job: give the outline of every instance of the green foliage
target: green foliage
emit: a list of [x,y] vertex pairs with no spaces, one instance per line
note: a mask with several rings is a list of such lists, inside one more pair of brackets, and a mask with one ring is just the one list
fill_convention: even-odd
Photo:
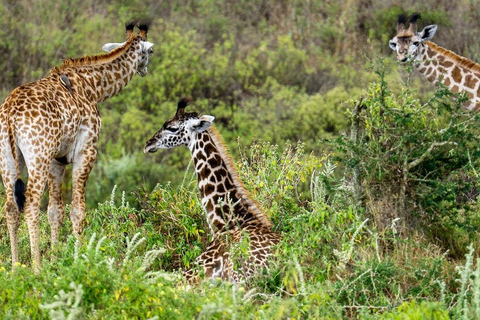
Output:
[[390,319],[399,320],[404,319],[419,320],[424,319],[441,320],[445,320],[450,319],[448,311],[443,308],[441,304],[423,301],[421,303],[417,303],[414,301],[409,302],[411,303],[406,302],[401,305],[396,310],[382,315],[381,319]]
[[262,143],[256,142],[247,150],[241,150],[241,159],[238,165],[242,179],[250,189],[252,196],[263,204],[267,211],[267,215],[271,217],[277,229],[283,228],[284,219],[287,212],[291,214],[301,212],[302,210],[301,205],[306,196],[305,192],[308,192],[308,180],[314,170],[322,166],[322,160],[312,155],[305,157],[304,152],[304,145],[300,143],[296,145],[287,145],[283,151],[279,150],[279,147],[266,142]]
[[[435,238],[437,236],[457,252],[468,245],[472,238],[465,241],[454,234],[440,235],[445,228],[454,232],[456,226],[461,226],[474,230],[479,230],[476,218],[476,193],[477,177],[474,167],[480,154],[478,135],[478,126],[480,119],[478,113],[470,113],[461,107],[466,98],[461,95],[454,97],[445,87],[439,87],[434,96],[424,103],[414,98],[412,90],[408,86],[398,95],[392,94],[384,78],[385,70],[381,62],[376,72],[381,76],[379,82],[373,83],[363,99],[356,103],[356,107],[352,114],[352,134],[338,139],[341,163],[345,164],[349,174],[356,176],[358,180],[353,187],[362,191],[361,200],[364,206],[368,209],[381,229],[390,225],[394,219],[400,218],[401,233],[414,226],[426,229],[426,233]],[[387,204],[383,209],[379,203]],[[452,98],[457,99],[452,104]]]
[[[192,263],[209,241],[209,231],[200,200],[198,197],[195,183],[192,183],[191,176],[187,186],[183,185],[177,188],[173,188],[170,184],[163,186],[158,185],[151,193],[142,190],[137,192],[142,209],[150,214],[146,217],[145,222],[154,226],[156,235],[153,243],[158,243],[169,249],[165,256],[164,267],[168,270],[183,269],[192,267]],[[188,179],[187,174],[184,179]]]
[[[60,257],[54,264],[46,262],[40,274],[35,275],[23,265],[16,268],[15,272],[9,272],[2,267],[0,274],[3,286],[1,296],[1,309],[5,318],[15,318],[21,316],[36,318],[42,318],[48,315],[53,318],[68,317],[74,319],[94,313],[101,318],[109,314],[122,314],[121,310],[132,315],[141,315],[147,310],[155,308],[156,304],[149,297],[157,297],[157,289],[164,283],[170,283],[174,277],[170,275],[148,270],[155,259],[162,253],[165,249],[151,249],[142,256],[135,251],[146,240],[137,234],[132,239],[125,237],[126,248],[119,247],[105,237],[97,239],[94,233],[86,244],[81,245],[71,237],[59,253]],[[167,305],[163,307],[167,313],[172,311],[176,303],[170,303],[171,309]],[[110,250],[116,253],[115,257],[108,256],[105,252]]]
[[[31,317],[70,318],[78,317],[104,319],[114,316],[121,318],[148,317],[189,319],[194,318],[326,318],[383,316],[389,318],[422,315],[444,316],[446,311],[460,316],[476,314],[478,307],[478,271],[473,266],[473,250],[469,253],[465,267],[458,268],[458,282],[443,252],[418,237],[402,238],[394,225],[381,232],[372,227],[364,211],[348,203],[352,193],[336,182],[336,165],[331,162],[331,156],[318,157],[306,152],[302,144],[289,146],[282,150],[268,143],[256,143],[250,148],[239,148],[241,156],[238,166],[241,176],[252,196],[272,219],[276,230],[282,234],[270,272],[258,275],[246,284],[212,283],[208,281],[185,291],[178,270],[189,268],[211,238],[198,194],[195,176],[191,170],[187,171],[180,185],[158,185],[152,192],[141,188],[135,192],[141,210],[129,205],[123,192],[119,200],[116,189],[112,191],[109,199],[87,213],[87,225],[80,243],[70,235],[71,229],[68,223],[61,230],[62,242],[53,252],[48,249],[49,232],[41,232],[43,257],[53,256],[52,262],[45,258],[42,270],[36,276],[27,265],[18,265],[15,272],[7,271],[11,266],[7,263],[0,267],[0,306],[3,318]],[[23,224],[20,230],[21,248],[21,261],[28,261],[28,233]],[[239,265],[245,260],[248,237],[238,244],[232,253]],[[7,240],[0,248],[0,261],[8,261],[10,253]],[[41,230],[48,230],[46,215],[42,213]],[[438,303],[423,303],[424,298]]]
[[[474,249],[473,245],[470,245],[466,254],[464,266],[457,266],[456,269],[458,276],[456,281],[460,286],[458,292],[454,295],[450,304],[450,308],[455,317],[461,319],[469,319],[478,318],[480,315],[480,259],[476,258],[476,267],[474,267]],[[445,289],[445,283],[440,283],[444,291]]]

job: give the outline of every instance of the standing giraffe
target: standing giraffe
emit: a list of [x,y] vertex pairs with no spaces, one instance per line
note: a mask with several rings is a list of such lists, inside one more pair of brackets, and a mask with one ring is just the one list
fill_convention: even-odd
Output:
[[[65,211],[61,193],[61,187],[66,165],[72,163],[72,199],[70,217],[75,235],[81,235],[85,214],[85,186],[97,154],[97,144],[101,121],[97,104],[119,93],[129,82],[136,72],[142,77],[147,74],[148,59],[154,45],[146,40],[149,23],[131,21],[126,24],[127,41],[123,43],[110,43],[103,46],[107,54],[65,60],[62,65],[51,70],[50,74],[43,79],[17,87],[7,97],[0,110],[0,157],[1,173],[7,197],[5,205],[5,210],[10,237],[13,267],[18,261],[18,244],[17,233],[20,220],[20,213],[24,211],[30,237],[31,252],[35,271],[40,267],[39,232],[38,223],[40,201],[47,181],[49,192],[48,217],[51,228],[51,243],[52,247],[58,242],[59,230]],[[20,178],[21,169],[26,166],[28,174],[28,182],[26,186]],[[136,24],[140,30],[137,36],[133,31]]]
[[[465,107],[469,110],[480,110],[480,65],[468,59],[458,55],[435,44],[428,40],[432,39],[437,29],[437,25],[432,25],[426,26],[419,34],[417,31],[417,21],[421,16],[415,13],[408,19],[403,15],[399,16],[397,23],[397,35],[389,41],[389,46],[396,52],[398,60],[402,62],[412,61],[417,70],[427,78],[431,82],[436,83],[441,82],[450,89],[454,93],[465,91],[468,96],[469,101],[465,103]],[[410,23],[407,30],[405,25],[408,21]]]
[[[185,99],[179,102],[176,114],[172,119],[166,121],[161,128],[146,144],[144,152],[155,152],[161,148],[165,149],[185,145],[190,149],[198,179],[198,185],[202,199],[202,204],[206,212],[209,227],[214,239],[196,260],[196,264],[203,268],[204,276],[211,279],[219,278],[235,282],[246,279],[262,268],[268,268],[268,260],[272,255],[272,247],[280,241],[280,235],[271,230],[272,224],[256,202],[252,200],[242,183],[220,135],[211,125],[215,117],[204,115],[199,117],[196,113],[184,113],[187,103]],[[249,247],[248,257],[237,259],[232,254],[232,248],[242,242],[247,242]],[[190,269],[184,273],[189,283],[197,282],[200,278],[196,270]]]

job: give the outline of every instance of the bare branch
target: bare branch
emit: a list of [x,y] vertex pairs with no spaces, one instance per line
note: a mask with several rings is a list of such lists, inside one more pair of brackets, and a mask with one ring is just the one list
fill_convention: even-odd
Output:
[[455,142],[448,141],[444,141],[442,142],[435,142],[417,159],[407,164],[407,170],[409,170],[413,168],[418,165],[426,159],[434,149],[434,148],[450,144],[451,145],[457,145],[457,143]]

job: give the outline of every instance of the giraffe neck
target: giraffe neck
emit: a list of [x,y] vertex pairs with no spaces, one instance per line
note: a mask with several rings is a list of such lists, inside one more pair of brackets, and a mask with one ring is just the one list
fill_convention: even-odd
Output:
[[84,81],[80,84],[74,84],[72,86],[81,85],[85,91],[85,96],[89,99],[98,102],[104,101],[119,93],[132,79],[138,66],[139,46],[140,39],[134,38],[128,41],[123,50],[116,54],[110,54],[110,58],[108,53],[104,59],[103,56],[93,57],[82,58],[64,62],[64,66],[54,69],[54,73],[64,73],[68,74],[73,73],[81,77]]
[[193,158],[198,179],[198,184],[202,200],[202,204],[206,211],[208,223],[211,231],[214,235],[228,230],[232,230],[240,228],[254,227],[271,228],[271,223],[263,211],[260,210],[258,204],[251,200],[245,188],[239,178],[236,170],[227,152],[219,133],[212,127],[201,133],[197,133],[190,143],[189,148]]
[[429,81],[436,84],[440,82],[449,88],[449,90],[455,93],[465,91],[469,99],[464,106],[469,110],[480,110],[480,65],[469,60],[439,46],[429,41],[425,41],[420,48],[419,58],[416,62],[415,65],[419,72],[423,74]]
[[138,53],[131,54],[127,51],[124,55],[110,63],[93,67],[92,70],[91,76],[94,81],[95,90],[97,97],[97,101],[100,102],[107,100],[120,92],[132,79],[135,73],[137,57]]

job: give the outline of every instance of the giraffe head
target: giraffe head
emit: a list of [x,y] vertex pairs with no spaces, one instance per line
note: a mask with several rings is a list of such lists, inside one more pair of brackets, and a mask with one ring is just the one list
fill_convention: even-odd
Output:
[[[437,29],[437,25],[432,25],[426,26],[419,34],[417,31],[417,20],[420,19],[420,14],[414,13],[409,19],[404,15],[400,15],[397,22],[397,33],[395,37],[389,41],[390,48],[396,52],[397,59],[401,62],[411,61],[415,61],[420,51],[419,49],[423,44],[423,42],[432,39]],[[409,26],[407,30],[405,24],[409,21]]]
[[[136,46],[137,56],[136,71],[141,77],[145,76],[148,72],[147,68],[149,57],[153,52],[153,43],[147,41],[147,34],[150,23],[150,21],[144,20],[138,22],[135,20],[131,20],[125,24],[127,37],[127,40],[133,37],[135,42],[132,44]],[[107,52],[111,52],[113,50],[126,44],[126,42],[121,43],[108,43],[103,46],[102,49]],[[140,31],[138,35],[134,35],[133,31],[136,25]]]
[[193,141],[196,134],[204,131],[210,127],[214,119],[213,116],[206,115],[198,116],[198,114],[194,112],[186,114],[184,110],[187,105],[188,99],[182,99],[178,104],[177,110],[175,116],[164,123],[160,130],[156,132],[152,138],[148,140],[144,148],[145,153],[149,152],[151,153],[155,152],[159,149],[167,149],[176,147],[182,145],[189,145],[191,141]]

